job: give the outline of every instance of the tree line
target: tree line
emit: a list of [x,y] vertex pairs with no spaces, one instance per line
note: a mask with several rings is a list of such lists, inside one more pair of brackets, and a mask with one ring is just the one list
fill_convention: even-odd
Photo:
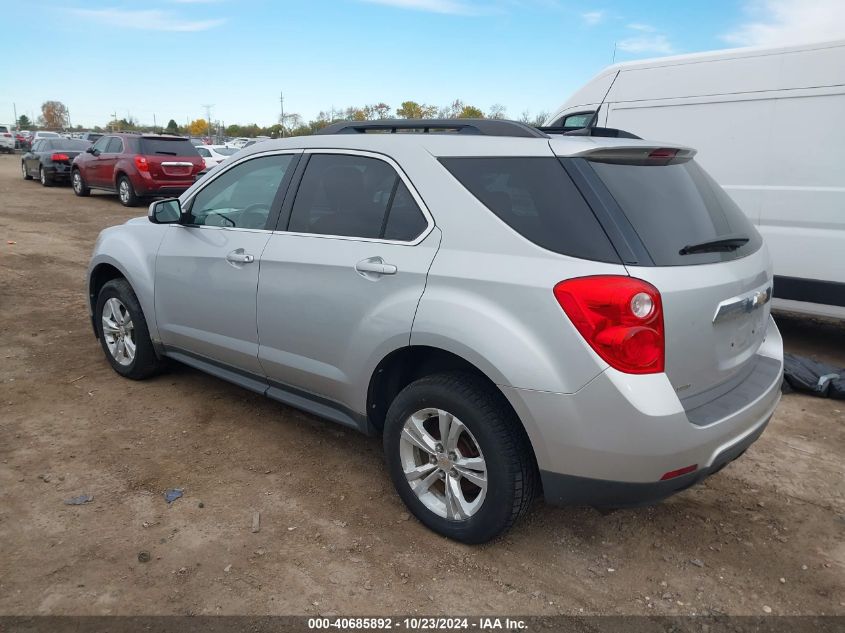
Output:
[[[473,118],[508,119],[506,108],[496,103],[486,113],[480,108],[457,99],[444,107],[413,101],[403,101],[395,110],[384,102],[320,112],[316,118],[307,121],[297,113],[287,113],[274,124],[266,127],[255,124],[229,124],[224,127],[220,121],[209,122],[202,117],[181,125],[171,118],[164,127],[140,123],[135,117],[116,118],[90,129],[95,132],[132,131],[145,132],[164,132],[178,135],[245,137],[267,136],[272,137],[310,135],[338,120],[352,120],[359,121],[391,119]],[[36,125],[44,129],[81,131],[87,129],[80,125],[71,128],[67,108],[61,101],[47,101],[42,104],[41,112]],[[547,112],[532,113],[525,111],[516,119],[530,125],[543,125]],[[23,114],[17,121],[19,129],[31,129],[35,125]]]

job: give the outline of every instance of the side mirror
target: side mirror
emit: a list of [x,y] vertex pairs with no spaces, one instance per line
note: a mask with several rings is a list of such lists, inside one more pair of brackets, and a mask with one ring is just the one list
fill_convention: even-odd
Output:
[[177,198],[168,198],[170,199],[157,200],[150,204],[148,212],[148,217],[149,221],[155,224],[167,224],[178,223],[182,216],[181,204]]
[[96,156],[98,151],[93,147],[90,147],[86,148],[85,152]]

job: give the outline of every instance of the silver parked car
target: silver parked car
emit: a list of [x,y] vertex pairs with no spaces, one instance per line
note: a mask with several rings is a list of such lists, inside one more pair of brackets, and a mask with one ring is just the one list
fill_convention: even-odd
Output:
[[763,432],[779,400],[783,342],[769,314],[773,266],[759,234],[720,187],[697,165],[689,148],[628,138],[552,134],[509,121],[467,121],[337,123],[320,135],[263,142],[238,154],[176,199],[155,201],[147,216],[101,232],[91,260],[88,287],[93,325],[108,360],[118,373],[133,380],[152,376],[170,358],[365,433],[382,434],[388,468],[399,495],[418,519],[437,532],[470,544],[489,540],[511,526],[541,490],[547,502],[618,507],[656,501],[696,483],[738,457]]

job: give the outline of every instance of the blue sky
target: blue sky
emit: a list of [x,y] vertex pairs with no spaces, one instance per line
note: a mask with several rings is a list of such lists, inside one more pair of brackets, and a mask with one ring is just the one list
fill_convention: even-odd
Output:
[[495,103],[505,105],[509,117],[551,110],[612,60],[615,44],[617,61],[739,46],[836,37],[845,26],[845,0],[711,0],[703,1],[533,0],[148,0],[142,4],[125,0],[42,0],[6,4],[3,20],[19,26],[6,29],[0,48],[0,122],[13,120],[13,102],[19,115],[38,116],[42,101],[55,98],[68,105],[73,125],[104,125],[113,113],[163,125],[172,117],[180,123],[205,115],[204,104],[212,104],[212,118],[223,122],[273,124],[279,119],[279,91],[285,91],[285,110],[313,119],[319,111],[383,101],[395,107],[405,99],[445,106],[457,98],[486,110]]

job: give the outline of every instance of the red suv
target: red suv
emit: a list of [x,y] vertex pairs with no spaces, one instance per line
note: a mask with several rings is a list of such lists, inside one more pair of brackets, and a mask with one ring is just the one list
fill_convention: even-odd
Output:
[[75,158],[72,165],[71,182],[76,196],[87,196],[93,188],[117,193],[123,206],[135,206],[141,197],[164,196],[178,196],[193,184],[198,173],[204,169],[204,162],[190,142],[183,137],[159,135],[122,134],[110,134],[102,137],[83,153]]

